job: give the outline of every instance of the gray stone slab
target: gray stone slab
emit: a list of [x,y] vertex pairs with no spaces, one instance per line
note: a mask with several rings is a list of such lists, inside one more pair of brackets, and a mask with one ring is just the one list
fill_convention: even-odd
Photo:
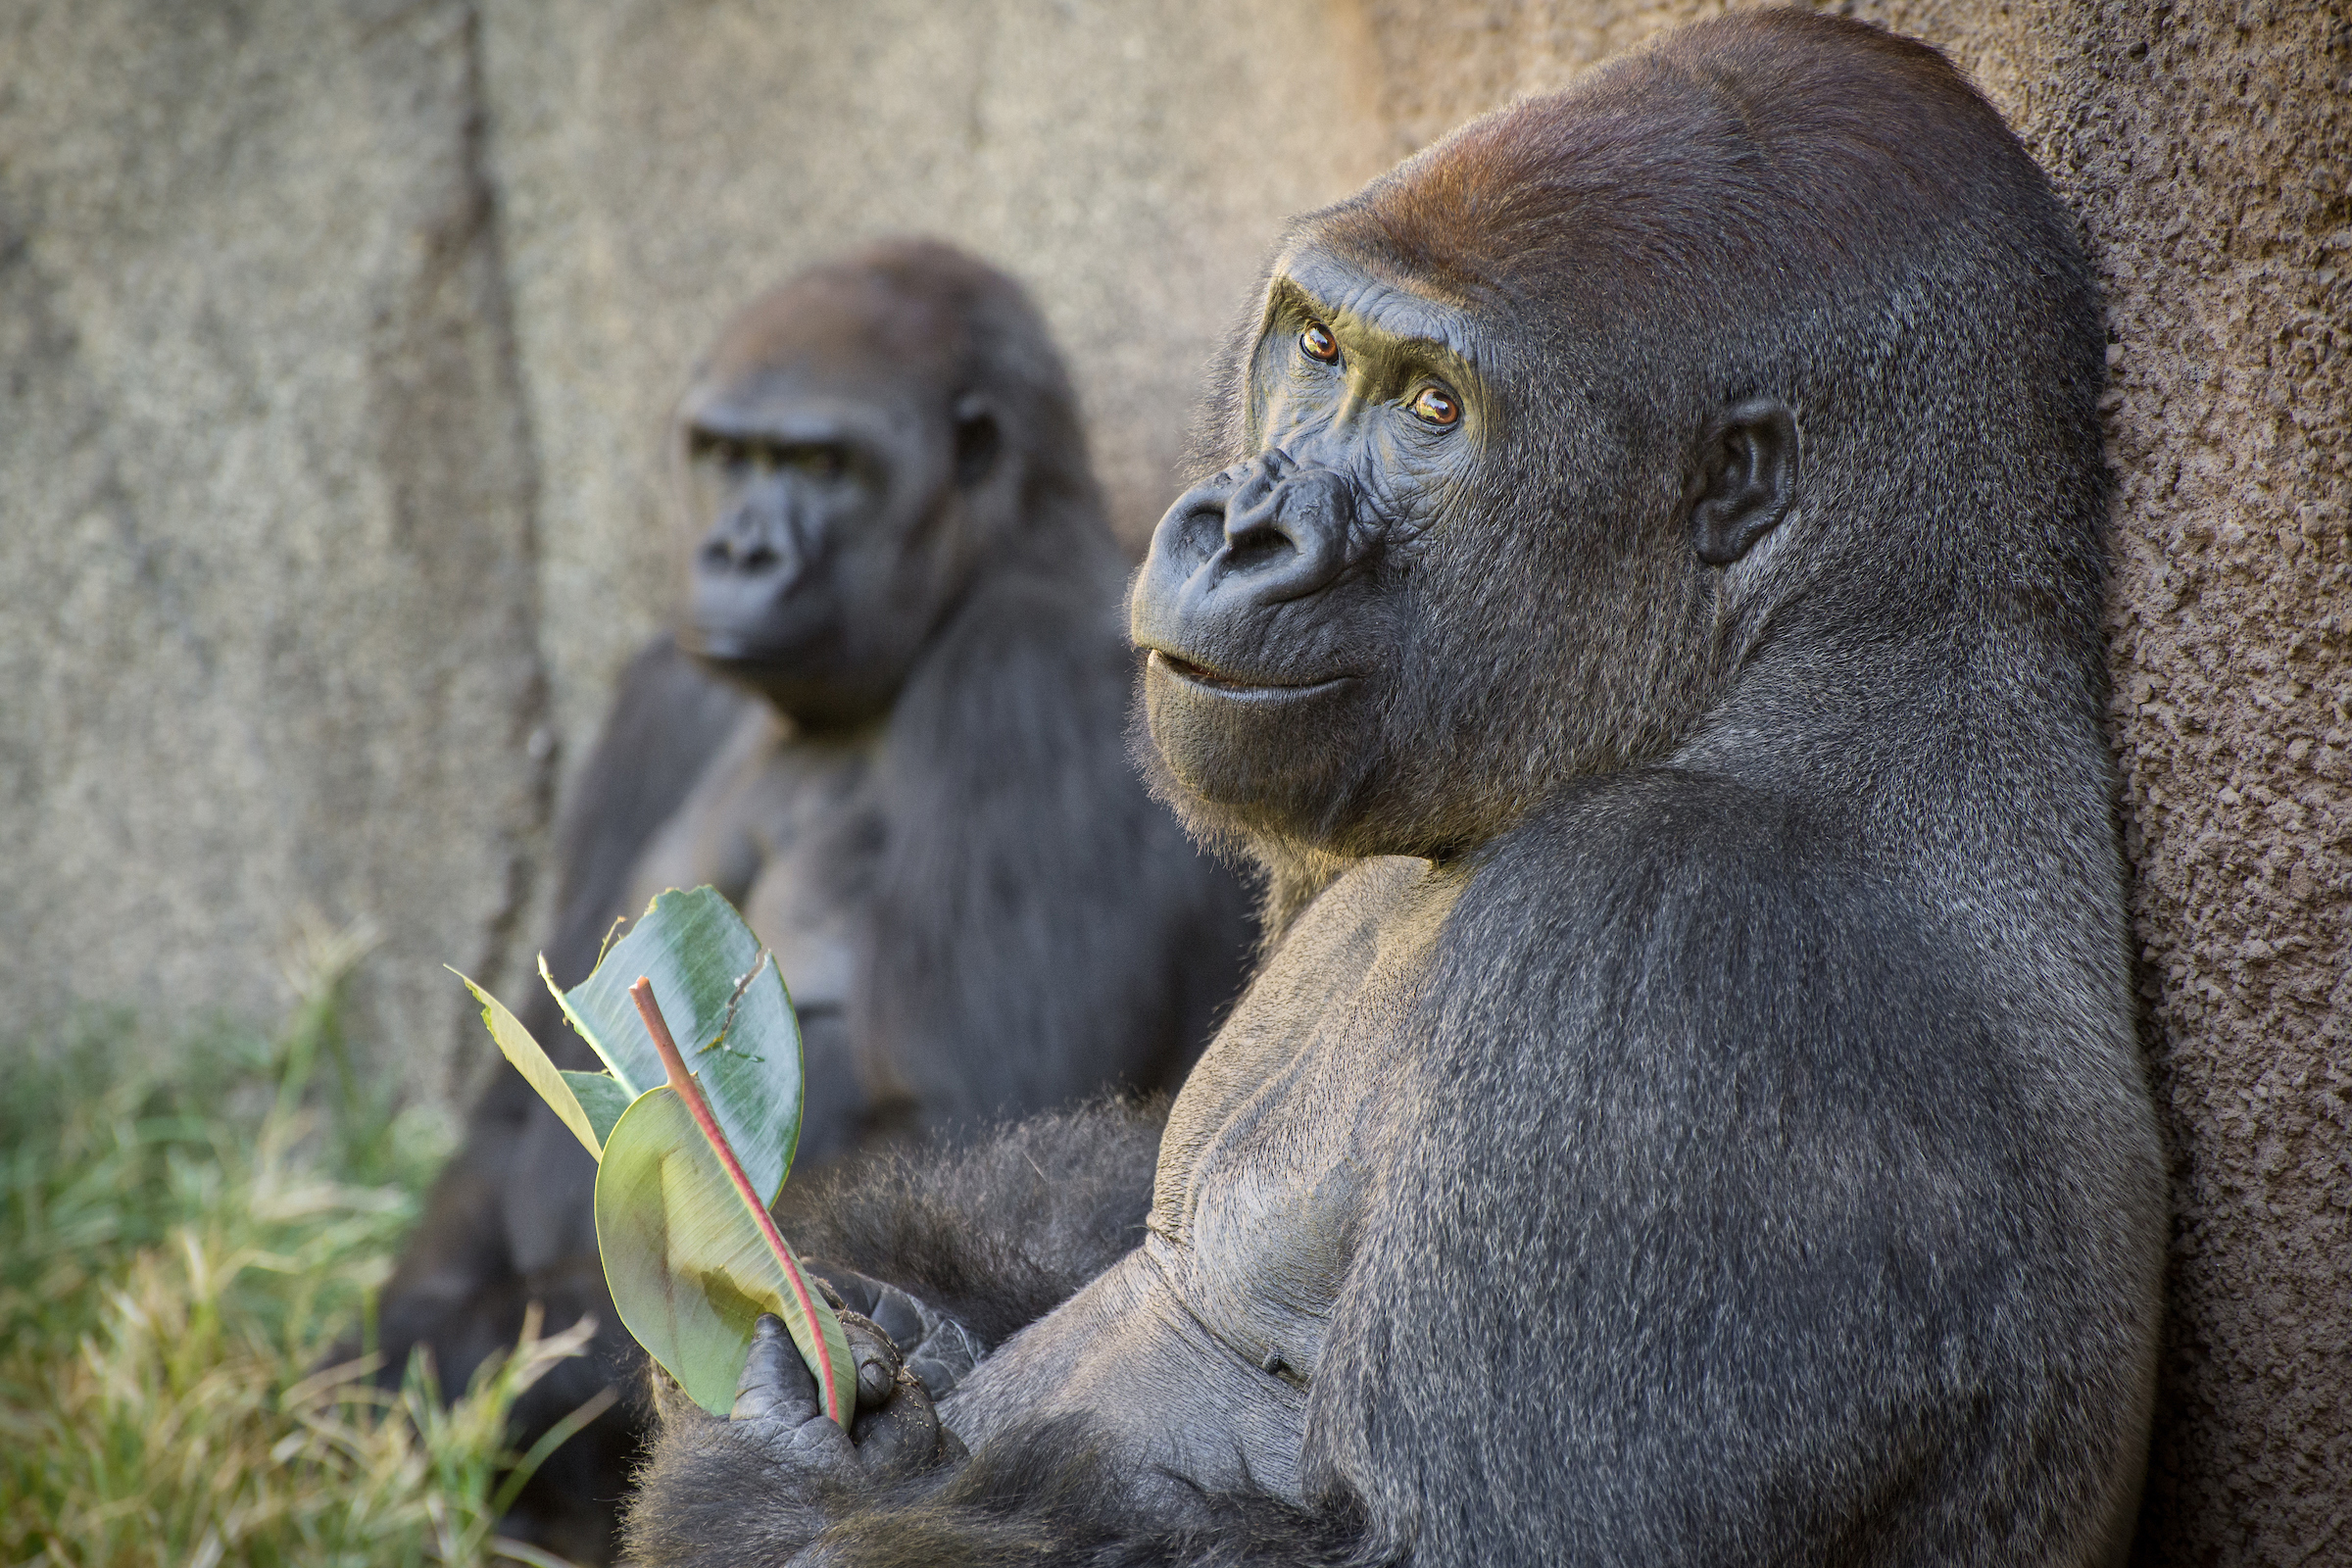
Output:
[[530,452],[520,420],[478,146],[473,18],[463,4],[338,8],[286,0],[230,6],[104,0],[0,11],[0,983],[15,1026],[89,1004],[136,1006],[165,1034],[216,1012],[266,1022],[278,1013],[280,961],[313,930],[365,923],[381,943],[359,978],[353,1026],[433,1092],[463,1002],[442,961],[498,967],[546,805],[532,744],[545,689],[535,641]]

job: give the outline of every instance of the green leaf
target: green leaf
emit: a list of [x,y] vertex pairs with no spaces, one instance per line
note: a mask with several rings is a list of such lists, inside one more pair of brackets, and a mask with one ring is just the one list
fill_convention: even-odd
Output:
[[505,1057],[517,1069],[590,1152],[601,1159],[607,1134],[619,1114],[617,1107],[600,1117],[584,1103],[581,1091],[586,1089],[600,1106],[609,1103],[611,1095],[588,1088],[584,1080],[597,1079],[610,1086],[613,1081],[601,1074],[577,1074],[558,1069],[532,1035],[512,1012],[469,978],[452,969],[483,1006],[483,1018]]
[[802,1114],[803,1085],[799,1031],[788,994],[771,958],[734,908],[711,887],[660,894],[629,933],[607,953],[589,979],[557,997],[574,1029],[596,1050],[631,1100],[667,1079],[627,990],[640,976],[648,978],[684,1057],[744,1170],[765,1201],[773,1203],[791,1167]]
[[632,1101],[630,1094],[614,1077],[605,1072],[580,1072],[565,1070],[560,1075],[571,1089],[597,1137],[596,1148],[600,1152],[613,1126]]
[[771,1231],[750,1212],[678,1093],[662,1086],[634,1100],[609,1134],[594,1189],[598,1243],[613,1300],[624,1326],[699,1405],[721,1416],[731,1408],[759,1313],[773,1312],[785,1323],[818,1382],[820,1406],[846,1429],[855,1405],[855,1369],[838,1320]]
[[[711,888],[664,892],[582,986],[561,992],[541,956],[540,973],[569,1021],[608,1065],[609,1073],[560,1071],[511,1012],[466,979],[501,1049],[600,1161],[594,1207],[608,1282],[625,1326],[700,1403],[721,1414],[729,1408],[760,1312],[772,1312],[785,1322],[815,1378],[826,1412],[846,1427],[855,1404],[855,1375],[838,1319],[808,1283],[768,1213],[790,1169],[803,1107],[801,1046],[796,1017],[774,962],[730,905]],[[644,975],[647,1011],[630,992]],[[648,1024],[663,1033],[657,1049]]]

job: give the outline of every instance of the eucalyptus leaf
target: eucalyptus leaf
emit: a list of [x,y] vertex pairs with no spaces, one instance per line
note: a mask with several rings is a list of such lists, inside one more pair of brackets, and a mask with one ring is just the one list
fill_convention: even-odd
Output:
[[568,1020],[604,1060],[630,1099],[665,1082],[666,1074],[627,993],[639,976],[648,978],[686,1062],[741,1165],[765,1203],[779,1195],[796,1150],[804,1098],[799,1029],[787,991],[770,957],[731,905],[711,887],[661,894],[625,937],[608,951],[589,979],[557,997]]
[[626,1329],[698,1403],[717,1415],[728,1413],[749,1352],[754,1323],[761,1312],[772,1312],[785,1323],[817,1381],[820,1406],[846,1429],[855,1405],[855,1371],[838,1319],[743,1201],[692,1114],[675,1091],[662,1086],[634,1100],[609,1134],[594,1190],[598,1242],[613,1302]]
[[599,1105],[610,1104],[611,1096],[580,1081],[595,1078],[610,1086],[613,1081],[602,1074],[576,1074],[558,1069],[534,1037],[510,1010],[469,978],[452,969],[483,1006],[483,1019],[503,1054],[591,1152],[601,1158],[606,1135],[619,1114],[617,1107],[606,1115],[592,1114],[579,1092],[585,1088]]

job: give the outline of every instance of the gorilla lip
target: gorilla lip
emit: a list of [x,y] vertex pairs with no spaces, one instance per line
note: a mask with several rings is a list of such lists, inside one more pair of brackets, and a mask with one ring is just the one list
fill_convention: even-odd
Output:
[[1241,699],[1256,698],[1277,700],[1287,697],[1303,696],[1339,687],[1354,678],[1345,674],[1297,683],[1288,683],[1246,679],[1219,671],[1154,648],[1149,655],[1150,662],[1188,685]]

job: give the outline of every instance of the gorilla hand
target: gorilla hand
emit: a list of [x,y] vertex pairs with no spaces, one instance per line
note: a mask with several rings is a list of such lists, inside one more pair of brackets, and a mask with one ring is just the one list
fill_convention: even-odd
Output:
[[905,1364],[896,1344],[873,1321],[851,1310],[840,1315],[857,1377],[856,1413],[847,1433],[821,1410],[814,1380],[779,1318],[763,1313],[756,1323],[752,1348],[729,1417],[729,1430],[755,1441],[775,1463],[831,1485],[859,1490],[879,1487],[963,1455],[962,1444],[942,1426],[922,1382]]
[[859,1314],[881,1329],[900,1351],[906,1368],[913,1373],[933,1401],[945,1398],[987,1353],[989,1346],[961,1323],[898,1287],[841,1265],[810,1259],[808,1264],[837,1309]]

